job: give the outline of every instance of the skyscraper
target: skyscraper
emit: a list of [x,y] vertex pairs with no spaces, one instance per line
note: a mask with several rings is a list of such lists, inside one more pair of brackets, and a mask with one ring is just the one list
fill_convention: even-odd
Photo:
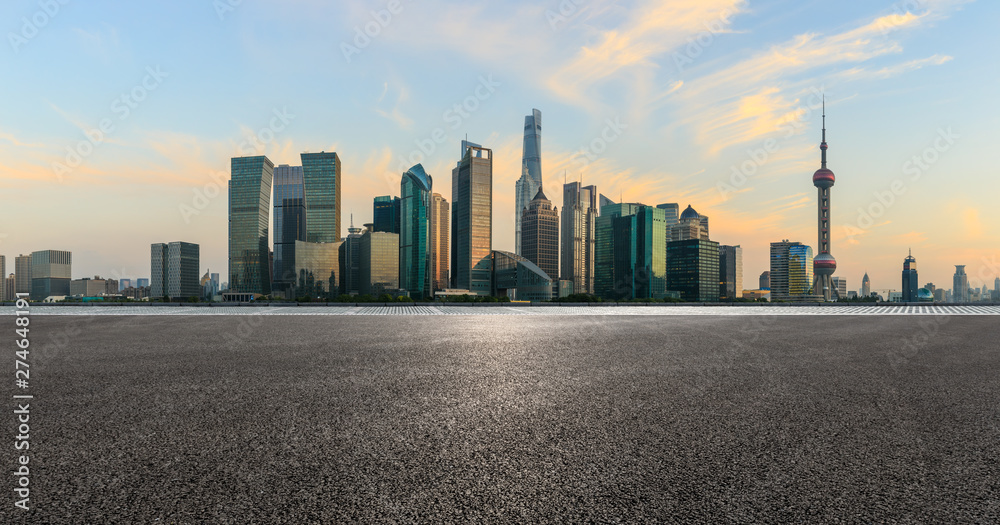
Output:
[[[720,283],[720,255],[723,251],[717,242],[699,238],[667,242],[667,286],[670,291],[679,292],[682,300],[689,302],[714,302],[719,300],[721,288]],[[735,253],[730,253],[732,262],[735,268]],[[742,281],[741,270],[739,277]]]
[[764,290],[770,290],[770,271],[765,271],[760,274],[759,280],[759,289]]
[[522,217],[523,212],[542,186],[541,157],[541,111],[533,109],[532,114],[525,117],[521,177],[516,183],[515,206],[515,248],[517,254],[521,254],[522,236]]
[[798,242],[783,241],[770,243],[770,288],[772,301],[810,301],[821,300],[820,296],[814,295],[812,290],[814,261],[811,247],[803,245]]
[[451,217],[449,203],[440,193],[433,193],[431,203],[430,228],[431,262],[432,291],[442,290],[449,287],[449,277],[450,231],[449,226]]
[[34,251],[31,255],[31,264],[32,286],[29,298],[33,301],[41,301],[50,296],[63,296],[70,295],[70,287],[72,268],[72,252],[54,250]]
[[306,241],[306,220],[303,171],[301,166],[281,165],[274,168],[273,184],[274,192],[274,243],[273,290],[278,293],[287,294],[296,283],[295,260],[295,251],[296,241]]
[[840,298],[848,298],[847,282],[846,278],[835,276],[831,278],[834,287],[837,291]]
[[399,234],[384,232],[375,232],[369,229],[361,236],[359,244],[360,250],[360,258],[359,273],[360,277],[359,290],[361,294],[378,295],[385,293],[395,294],[399,292]]
[[916,260],[912,255],[912,249],[904,261],[902,275],[902,302],[918,302],[918,290],[919,290]]
[[231,160],[231,179],[229,183],[229,291],[235,292],[267,295],[271,293],[271,286],[268,242],[269,238],[269,209],[274,167],[272,162],[265,156],[237,157]]
[[[628,299],[643,298],[662,299],[667,293],[667,262],[668,250],[665,214],[664,210],[650,206],[639,206],[633,214],[614,218],[612,222],[613,254],[613,275],[615,287],[612,297],[616,299]],[[718,269],[716,264],[714,274],[711,278],[714,288],[718,287]]]
[[558,212],[547,198],[540,187],[537,193],[522,214],[522,244],[521,255],[525,258],[534,263],[554,281],[558,280],[559,264],[559,219]]
[[341,238],[341,182],[342,176],[341,161],[336,152],[322,152],[318,153],[304,153],[300,154],[302,164],[306,213],[307,242],[327,243],[338,242]]
[[632,215],[643,205],[638,203],[616,203],[601,194],[601,207],[599,216],[595,221],[595,248],[594,293],[599,296],[608,299],[615,299],[623,294],[619,291],[626,285],[616,281],[616,272],[626,272],[624,268],[616,270],[616,243],[615,220],[620,217]]
[[[597,207],[598,193],[595,185],[582,187],[581,182],[572,182],[563,185],[563,198],[561,240],[561,272],[560,279],[573,281],[573,293],[582,294],[593,294],[596,248],[596,221],[599,211]],[[556,280],[557,276],[549,276]]]
[[25,255],[21,254],[15,258],[15,293],[26,293],[30,294],[32,289],[32,276],[31,272],[32,268],[31,255]]
[[451,272],[452,288],[467,289],[477,295],[489,295],[491,290],[492,214],[492,150],[471,145],[464,151],[462,159],[452,173],[452,207]]
[[738,245],[734,246],[720,245],[719,250],[718,262],[719,270],[719,299],[725,301],[732,301],[742,296],[743,286],[743,275],[742,248]]
[[333,299],[339,292],[339,264],[338,255],[343,241],[328,243],[317,243],[298,240],[296,244],[296,255],[294,272],[296,276],[296,281],[293,289],[295,297],[306,297],[325,300]]
[[[5,278],[6,274],[6,257],[2,255],[0,255],[0,278]],[[0,286],[0,295],[2,295],[2,286]]]
[[708,231],[706,228],[707,222],[702,221],[702,217],[690,204],[681,214],[678,219],[670,228],[668,232],[669,240],[674,241],[694,239],[698,239],[709,240]]
[[16,281],[15,274],[11,273],[8,277],[4,278],[3,283],[3,291],[2,295],[3,297],[2,301],[14,301],[16,298]]
[[400,288],[406,290],[411,298],[418,299],[432,297],[430,225],[432,190],[432,177],[425,172],[421,164],[417,164],[402,175],[400,191],[401,193],[399,247],[399,278]]
[[824,103],[822,140],[820,147],[821,151],[821,168],[814,173],[813,182],[818,190],[818,242],[819,252],[813,262],[815,274],[815,281],[812,285],[813,291],[816,295],[822,295],[825,301],[835,300],[840,296],[832,283],[832,277],[838,264],[830,252],[830,237],[831,189],[835,183],[835,174],[827,168],[827,148],[825,125],[825,100]]
[[155,298],[168,297],[186,299],[190,297],[200,297],[204,294],[199,278],[200,256],[200,248],[198,244],[183,242],[151,244],[151,270],[150,297]]
[[376,196],[373,201],[373,231],[395,233],[400,233],[400,210],[401,202],[400,197],[387,196]]
[[352,218],[348,236],[344,240],[338,251],[339,267],[339,276],[340,282],[339,289],[339,293],[349,295],[356,295],[360,293],[361,285],[360,267],[361,263],[360,257],[361,253],[360,242],[364,229],[355,227]]
[[959,303],[970,302],[969,291],[968,277],[965,271],[965,265],[956,265],[956,271],[953,278],[953,302]]
[[[663,209],[665,212],[665,217],[668,228],[678,223],[680,217],[679,204],[675,203],[666,203],[657,205],[657,208]],[[707,225],[707,216],[706,218],[706,227]]]
[[862,282],[862,286],[861,293],[862,297],[870,297],[871,293],[871,282],[867,272],[864,275]]

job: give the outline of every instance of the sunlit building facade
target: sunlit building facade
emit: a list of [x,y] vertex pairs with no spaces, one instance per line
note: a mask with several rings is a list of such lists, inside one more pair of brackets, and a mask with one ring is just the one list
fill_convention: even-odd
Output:
[[294,297],[306,297],[325,300],[333,299],[339,292],[339,252],[343,241],[328,243],[313,243],[299,240],[295,242],[295,270],[296,279],[294,291]]
[[812,248],[801,243],[785,241],[770,243],[770,275],[771,301],[821,301],[823,297],[812,294],[813,275],[813,255]]
[[397,294],[400,288],[399,277],[399,234],[384,232],[375,232],[368,230],[360,238],[359,290],[360,294],[380,295],[384,293]]
[[522,244],[522,227],[523,213],[542,186],[541,157],[541,111],[533,109],[532,114],[525,117],[522,156],[521,177],[515,184],[515,253],[521,254]]
[[[601,194],[600,198],[601,202],[600,216],[595,219],[595,247],[594,294],[607,299],[614,299],[624,294],[625,283],[619,283],[616,279],[615,254],[615,231],[614,224],[616,219],[621,217],[635,214],[642,204],[636,203],[616,203]],[[620,269],[619,273],[626,270]]]
[[431,201],[430,218],[431,271],[432,281],[432,287],[434,291],[446,289],[450,286],[449,280],[450,230],[450,222],[451,216],[449,203],[441,194],[433,193]]
[[307,242],[327,243],[338,242],[341,238],[341,181],[342,177],[341,160],[336,152],[320,152],[318,153],[304,153],[300,155],[302,166],[306,212]]
[[492,210],[492,149],[469,145],[463,153],[463,157],[452,173],[452,197],[451,276],[451,288],[470,290],[473,294],[485,296],[491,294]]
[[571,182],[563,185],[563,204],[561,222],[561,246],[560,279],[572,281],[572,293],[583,294],[593,294],[596,250],[596,222],[599,212],[597,205],[598,196],[596,186],[584,186],[579,182]]
[[[612,263],[615,288],[609,298],[619,300],[642,299],[646,298],[659,299],[666,297],[667,285],[667,226],[663,209],[646,206],[638,206],[633,214],[616,217],[612,221]],[[718,272],[716,265],[716,278]]]
[[538,266],[553,280],[557,280],[559,272],[559,220],[558,211],[547,198],[540,188],[537,193],[522,214],[522,244],[521,255]]

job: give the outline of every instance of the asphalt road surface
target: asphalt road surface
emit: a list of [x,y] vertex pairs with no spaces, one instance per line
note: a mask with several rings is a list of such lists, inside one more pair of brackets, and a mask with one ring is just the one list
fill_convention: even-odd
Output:
[[[31,384],[24,392],[7,383],[8,395],[30,392],[30,512],[14,508],[16,476],[6,476],[0,523],[684,522],[719,523],[1000,522],[1000,321],[996,317],[684,316],[110,316],[40,316],[32,318]],[[14,402],[9,401],[3,428],[5,470],[16,469]],[[1,362],[14,376],[13,344]]]

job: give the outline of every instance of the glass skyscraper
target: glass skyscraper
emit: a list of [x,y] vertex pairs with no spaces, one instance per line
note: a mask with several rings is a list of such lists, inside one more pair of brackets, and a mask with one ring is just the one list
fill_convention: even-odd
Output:
[[295,242],[295,265],[294,270],[296,277],[294,293],[296,297],[306,296],[311,298],[329,300],[339,293],[339,279],[338,275],[339,265],[338,256],[342,242],[324,243],[313,243],[299,240]]
[[[522,174],[515,187],[515,254],[521,254],[522,244],[522,214],[542,186],[541,155],[541,111],[533,109],[532,114],[525,117],[522,157]],[[554,280],[559,277],[553,276]]]
[[563,206],[562,210],[560,279],[573,281],[573,293],[581,293],[590,294],[594,293],[594,281],[596,238],[595,234],[596,222],[599,211],[597,207],[598,196],[596,186],[582,186],[580,182],[572,182],[563,185]]
[[72,252],[55,250],[36,251],[31,254],[31,264],[32,286],[29,298],[33,301],[41,301],[50,296],[70,296],[72,260]]
[[430,225],[432,291],[441,290],[450,287],[449,278],[450,231],[449,227],[451,216],[449,203],[441,194],[434,193],[432,197]]
[[719,264],[719,298],[724,301],[732,301],[742,296],[743,286],[742,255],[742,249],[740,245],[732,246],[721,245],[719,249],[718,266]]
[[643,205],[636,203],[615,203],[603,195],[600,196],[601,205],[600,216],[595,219],[595,247],[594,294],[607,299],[615,299],[618,295],[617,291],[623,284],[616,283],[615,272],[615,239],[614,220],[619,217],[633,215]]
[[492,214],[492,150],[469,145],[463,154],[462,159],[452,173],[452,217],[451,274],[452,288],[469,290],[476,295],[489,295],[491,290]]
[[912,251],[904,261],[902,276],[902,300],[905,302],[915,302],[919,301],[918,294],[919,287],[918,282],[918,276],[916,259],[912,256]]
[[770,243],[770,278],[771,301],[823,301],[822,296],[813,295],[812,289],[813,281],[813,252],[811,247],[786,240]]
[[360,283],[359,287],[361,294],[379,295],[383,293],[397,294],[399,290],[399,234],[384,232],[375,232],[368,230],[361,236],[359,244],[360,248]]
[[322,152],[318,153],[302,153],[300,156],[302,164],[306,213],[306,238],[307,242],[330,243],[339,241],[341,228],[341,184],[342,174],[340,157],[334,152]]
[[664,210],[648,206],[638,206],[634,214],[618,216],[612,220],[613,264],[613,275],[615,287],[610,298],[619,299],[651,298],[658,299],[665,297],[667,289],[667,230]]
[[400,211],[401,201],[400,197],[386,196],[378,196],[374,198],[373,207],[373,217],[374,231],[381,232],[400,233]]
[[415,299],[428,298],[432,296],[430,221],[432,190],[432,177],[425,172],[421,164],[417,164],[402,175],[400,192],[401,192],[399,246],[399,279],[400,287],[408,292],[410,297]]
[[234,292],[267,295],[271,293],[269,254],[269,211],[274,165],[266,156],[232,158],[231,163],[231,179],[229,183],[229,291]]
[[151,244],[151,267],[150,298],[160,298],[166,296],[173,298],[187,299],[191,297],[200,297],[204,294],[199,278],[200,254],[200,246],[194,243],[180,242]]
[[719,243],[701,238],[683,240],[668,242],[668,288],[672,291],[679,292],[681,299],[687,302],[715,302],[719,300],[720,288],[720,248]]
[[272,288],[277,292],[288,293],[297,281],[295,252],[297,241],[306,241],[306,218],[304,190],[303,168],[299,166],[280,165],[274,168],[273,186],[274,190],[274,253],[273,283]]

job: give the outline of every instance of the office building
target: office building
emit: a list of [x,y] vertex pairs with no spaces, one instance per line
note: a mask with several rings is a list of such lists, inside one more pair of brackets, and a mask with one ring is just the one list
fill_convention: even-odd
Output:
[[373,231],[379,232],[400,233],[400,213],[401,201],[400,197],[386,196],[378,196],[374,198],[373,207]]
[[[0,278],[2,278],[7,275],[6,272],[6,257],[2,255],[0,255]],[[2,292],[2,287],[0,287],[0,292]]]
[[521,239],[521,255],[542,269],[549,278],[554,281],[558,280],[559,270],[559,219],[558,212],[545,195],[541,188],[522,213],[521,224],[522,228]]
[[193,297],[201,297],[203,291],[199,279],[200,257],[200,248],[198,244],[183,242],[151,244],[151,270],[150,297],[157,299],[164,297],[169,297],[173,299],[187,299]]
[[431,262],[432,290],[444,290],[450,286],[449,280],[450,230],[450,224],[451,216],[449,203],[441,194],[434,193],[431,200],[430,227]]
[[861,295],[863,297],[871,297],[871,282],[867,272],[864,275],[862,282]]
[[831,231],[830,227],[831,211],[831,190],[835,183],[835,174],[827,168],[827,148],[825,122],[825,100],[824,102],[822,140],[820,147],[821,151],[821,168],[814,173],[813,182],[818,192],[818,253],[813,261],[814,273],[813,293],[823,296],[824,301],[835,301],[840,297],[837,290],[833,285],[832,278],[837,266],[836,260],[831,253]]
[[98,277],[77,279],[71,281],[70,295],[74,297],[97,297],[117,295],[119,286],[118,281],[111,279],[103,279],[99,276]]
[[[846,298],[849,296],[847,288],[847,282],[846,278],[835,276],[832,279],[832,283],[840,298]],[[855,291],[853,295],[857,295]]]
[[341,240],[341,182],[342,176],[341,161],[336,152],[322,152],[318,153],[300,153],[302,168],[306,214],[306,241],[316,243],[333,243]]
[[2,301],[13,301],[17,299],[16,294],[16,279],[15,274],[11,273],[8,277],[4,278],[2,290]]
[[[612,241],[613,245],[612,272],[615,289],[609,298],[617,300],[643,299],[647,298],[661,299],[667,296],[667,228],[664,210],[650,206],[639,206],[633,214],[612,218]],[[718,267],[716,261],[715,272],[711,278],[717,293],[718,283]]]
[[352,216],[351,224],[348,230],[349,234],[343,241],[338,253],[339,265],[339,276],[340,280],[339,293],[353,296],[359,294],[361,289],[361,255],[360,240],[365,229],[354,227]]
[[378,296],[384,293],[399,295],[399,234],[384,232],[375,232],[368,228],[362,235],[359,242],[359,293]]
[[[271,291],[271,276],[269,256],[269,209],[274,167],[272,162],[265,156],[231,158],[231,179],[229,183],[229,249],[228,264],[230,292],[257,295],[269,295]],[[151,288],[151,296],[156,297],[156,289]]]
[[559,279],[571,281],[573,294],[594,294],[594,277],[596,257],[596,222],[599,212],[597,205],[598,196],[596,185],[584,186],[579,182],[571,182],[563,185],[563,198],[561,240],[561,262]]
[[764,290],[770,290],[770,271],[765,271],[760,274],[759,280],[759,289]]
[[492,150],[470,145],[463,153],[463,157],[452,173],[452,197],[451,276],[451,288],[466,289],[477,295],[489,295],[491,291],[492,215]]
[[[670,291],[679,292],[682,300],[686,302],[716,302],[720,300],[720,292],[723,287],[720,283],[720,255],[725,251],[730,263],[735,267],[737,255],[741,259],[741,250],[738,246],[736,250],[723,250],[717,242],[698,238],[684,240],[670,241],[667,245],[667,260],[669,264],[667,274],[667,287]],[[735,287],[732,292],[732,300],[736,298]],[[738,277],[742,280],[741,270]],[[737,279],[734,274],[731,279]]]
[[525,257],[504,251],[492,251],[491,256],[491,295],[498,297],[509,297],[522,301],[547,301],[552,298],[554,282],[546,272]]
[[328,243],[315,243],[304,241],[296,241],[295,275],[296,279],[293,296],[297,298],[302,297],[325,300],[334,299],[339,293],[339,253],[343,241]]
[[133,280],[128,278],[123,278],[118,280],[119,284],[119,291],[129,288],[134,287]]
[[31,255],[31,267],[32,285],[30,295],[31,301],[42,301],[51,296],[70,296],[70,287],[72,268],[72,252],[54,250],[34,251]]
[[770,248],[770,279],[771,301],[817,301],[822,300],[822,296],[812,294],[814,264],[812,248],[798,242],[784,241],[771,243]]
[[430,219],[432,202],[432,177],[426,173],[422,165],[417,163],[402,175],[400,187],[401,195],[399,244],[399,287],[404,290],[414,299],[428,299],[433,297],[431,265]]
[[968,276],[965,271],[965,265],[956,265],[956,271],[953,277],[952,301],[958,303],[970,302]]
[[521,178],[516,182],[515,193],[515,254],[521,254],[522,240],[522,223],[523,213],[542,186],[541,157],[541,111],[533,109],[532,114],[525,117],[524,129]]
[[702,216],[694,209],[689,205],[681,214],[677,222],[670,226],[668,233],[670,241],[675,241],[695,239],[709,240],[707,228],[704,226],[708,223],[702,221]]
[[601,194],[601,207],[599,216],[595,219],[595,247],[594,294],[607,299],[614,300],[627,294],[632,288],[626,289],[626,284],[616,280],[616,276],[626,272],[626,268],[616,268],[616,236],[615,223],[616,219],[626,216],[634,215],[643,205],[638,203],[616,203]]
[[140,278],[136,279],[136,287],[139,288],[149,288],[150,286],[150,279],[148,278]]
[[904,261],[902,275],[902,302],[916,302],[919,300],[918,295],[919,286],[918,285],[918,276],[916,260],[912,255],[912,250]]
[[32,277],[31,270],[32,268],[31,255],[22,255],[15,257],[15,294],[24,293],[30,294],[32,290]]
[[272,288],[274,294],[289,298],[289,293],[297,281],[295,253],[296,241],[306,241],[306,212],[303,168],[299,166],[278,165],[273,171],[274,211],[274,234]]
[[[656,206],[656,207],[664,210],[665,215],[665,219],[669,228],[675,225],[679,222],[680,216],[679,204],[675,203],[664,203]],[[707,227],[707,217],[705,223]]]
[[[742,296],[743,290],[743,272],[742,249],[739,245],[734,246],[720,245],[718,256],[719,278],[719,300],[726,301],[732,301]],[[670,269],[667,270],[669,275]]]

